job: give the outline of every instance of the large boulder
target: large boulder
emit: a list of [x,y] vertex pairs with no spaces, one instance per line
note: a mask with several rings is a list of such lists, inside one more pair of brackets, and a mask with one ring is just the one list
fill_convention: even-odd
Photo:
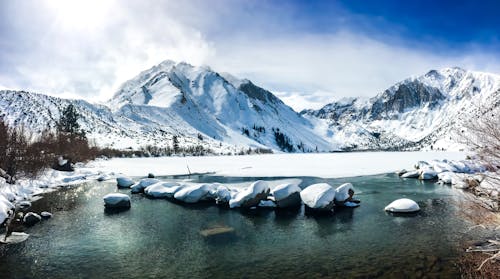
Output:
[[319,210],[323,210],[327,211],[332,209],[334,205],[335,193],[335,189],[330,186],[329,184],[325,183],[317,183],[319,184],[314,184],[307,187],[300,192],[300,196],[305,205],[309,208]]
[[232,197],[231,192],[227,187],[222,185],[218,185],[215,192],[215,200],[217,204],[228,204]]
[[434,170],[430,168],[426,168],[424,169],[423,169],[419,176],[419,179],[422,180],[430,180],[437,179],[438,177],[438,173]]
[[271,194],[274,198],[277,207],[281,208],[292,207],[297,207],[301,205],[301,201],[300,194],[301,190],[296,184],[288,183],[284,183],[286,184],[281,184],[275,187],[271,192]]
[[410,171],[405,173],[400,176],[403,178],[418,178],[420,175],[421,171],[419,170],[413,170],[415,171]]
[[42,217],[36,213],[32,212],[28,212],[25,216],[24,214],[23,222],[25,225],[30,226],[31,226],[41,221]]
[[207,184],[196,184],[198,185],[193,185],[184,187],[180,189],[174,194],[174,198],[177,200],[187,203],[196,203],[200,201],[208,199],[210,195],[210,190],[212,189],[211,185]]
[[394,213],[409,213],[418,212],[420,209],[419,205],[414,201],[410,199],[406,198],[402,198],[402,199],[395,200],[385,207],[385,211],[391,212]]
[[233,197],[230,199],[229,204],[230,208],[240,207],[245,208],[255,207],[258,206],[261,200],[266,200],[270,192],[270,188],[266,182],[260,180],[253,183],[245,189],[239,192]]
[[160,180],[152,178],[146,178],[142,179],[137,183],[131,186],[131,193],[140,193],[144,192],[144,189],[149,186],[160,182]]
[[345,202],[349,197],[349,190],[355,191],[354,190],[354,188],[352,184],[350,183],[344,183],[335,189],[335,200],[339,202]]
[[105,207],[110,208],[130,208],[131,206],[130,198],[128,195],[120,193],[112,193],[105,195],[103,198],[105,205]]
[[117,186],[120,188],[130,188],[130,186],[134,185],[134,181],[127,177],[121,176],[116,178],[117,182]]
[[146,187],[144,190],[145,195],[146,195],[153,198],[160,198],[158,199],[165,198],[170,198],[173,196],[171,187],[180,186],[180,184],[175,182],[159,182],[152,185]]
[[74,167],[72,166],[71,161],[70,159],[65,159],[61,156],[59,156],[57,160],[58,161],[54,163],[52,168],[59,171],[74,171]]

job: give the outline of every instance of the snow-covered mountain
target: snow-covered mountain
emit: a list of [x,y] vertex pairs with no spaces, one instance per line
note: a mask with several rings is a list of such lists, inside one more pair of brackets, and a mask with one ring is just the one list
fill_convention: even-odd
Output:
[[9,124],[17,125],[21,124],[37,133],[47,127],[54,127],[62,109],[72,102],[81,116],[81,125],[91,139],[95,139],[97,144],[119,148],[136,147],[148,145],[164,146],[171,145],[173,136],[177,135],[183,145],[202,145],[213,149],[237,151],[249,147],[271,148],[275,150],[292,151],[327,151],[333,149],[329,143],[314,133],[312,124],[268,91],[257,86],[248,80],[240,80],[228,74],[221,75],[206,67],[194,67],[188,64],[166,61],[141,73],[129,81],[125,82],[106,105],[94,105],[81,100],[67,100],[33,93],[14,91],[0,91],[0,111]]
[[367,100],[358,98],[342,99],[329,104],[318,110],[305,110],[300,113],[306,117],[316,126],[316,132],[333,144],[337,144],[346,149],[456,149],[461,147],[456,144],[459,140],[459,132],[463,130],[463,122],[479,117],[486,111],[500,108],[500,75],[469,71],[459,68],[447,68],[438,71],[433,69],[424,75],[410,78],[398,83],[372,98]]
[[181,146],[201,145],[221,153],[235,153],[248,148],[268,148],[289,152],[378,149],[428,149],[432,148],[457,149],[457,132],[462,130],[462,124],[470,119],[480,117],[480,113],[494,109],[500,110],[500,75],[467,71],[459,68],[449,68],[437,71],[433,70],[424,75],[410,78],[398,83],[370,99],[344,98],[329,104],[318,110],[307,110],[297,113],[270,92],[245,79],[239,79],[229,74],[219,74],[206,67],[195,67],[188,64],[165,61],[141,73],[124,84],[105,105],[97,105],[81,100],[70,100],[21,91],[0,91],[0,116],[13,126],[23,126],[36,134],[47,128],[54,128],[62,110],[69,104],[73,104],[81,116],[80,123],[90,139],[100,146],[119,148],[136,148],[151,145],[161,147],[171,146],[173,135],[177,136]]

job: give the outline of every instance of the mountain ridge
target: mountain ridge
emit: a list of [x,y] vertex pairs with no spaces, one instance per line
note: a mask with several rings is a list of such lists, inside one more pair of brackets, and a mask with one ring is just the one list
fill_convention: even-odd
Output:
[[166,61],[143,71],[120,86],[111,99],[103,104],[93,104],[83,100],[66,99],[22,91],[0,90],[0,115],[12,126],[22,125],[37,133],[45,127],[53,128],[63,108],[71,102],[82,116],[81,125],[92,140],[103,147],[124,148],[136,148],[147,145],[163,147],[170,146],[173,136],[179,137],[182,145],[202,145],[221,153],[233,153],[249,148],[269,148],[277,151],[294,152],[319,152],[345,150],[411,150],[436,148],[457,149],[457,139],[451,139],[450,132],[462,129],[461,123],[479,114],[470,104],[486,104],[496,110],[500,105],[500,76],[494,74],[469,71],[456,67],[429,71],[423,75],[410,77],[395,84],[371,98],[343,98],[316,110],[304,110],[298,113],[269,91],[256,85],[252,81],[235,77],[228,73],[219,74],[208,67],[196,67],[184,62]]

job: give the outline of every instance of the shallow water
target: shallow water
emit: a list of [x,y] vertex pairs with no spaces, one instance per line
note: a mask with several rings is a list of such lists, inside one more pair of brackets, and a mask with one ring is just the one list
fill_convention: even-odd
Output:
[[[54,217],[25,230],[32,236],[24,243],[0,247],[0,278],[7,278],[203,278],[327,278],[420,277],[425,276],[447,278],[460,277],[454,262],[460,251],[459,243],[468,224],[458,215],[457,203],[461,198],[460,192],[444,186],[412,180],[402,180],[394,174],[342,179],[302,178],[301,188],[321,181],[336,186],[344,182],[353,182],[357,195],[362,202],[360,208],[339,210],[332,215],[312,216],[305,214],[303,208],[293,211],[276,211],[272,209],[246,210],[230,210],[207,204],[199,205],[184,205],[162,200],[152,200],[140,195],[132,195],[132,209],[118,213],[108,213],[104,211],[102,196],[118,190],[113,182],[93,182],[74,188],[51,193],[33,204],[32,211],[48,210],[54,213]],[[390,201],[406,196],[419,202],[423,210],[418,215],[411,217],[389,215],[382,210]],[[234,234],[206,239],[199,231],[219,226],[234,227]],[[256,180],[254,178],[234,178],[207,176],[196,176],[195,181],[233,183]]]

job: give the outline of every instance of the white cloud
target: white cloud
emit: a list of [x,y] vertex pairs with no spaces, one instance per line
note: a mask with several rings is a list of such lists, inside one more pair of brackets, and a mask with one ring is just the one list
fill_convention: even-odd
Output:
[[468,69],[500,72],[500,59],[477,48],[465,53],[441,53],[431,50],[422,50],[378,40],[346,30],[325,34],[311,34],[298,27],[287,6],[247,1],[120,1],[114,0],[84,1],[75,6],[54,2],[34,1],[10,1],[1,3],[0,19],[9,23],[0,28],[0,83],[7,87],[32,90],[62,96],[80,96],[92,101],[108,99],[121,83],[165,59],[188,62],[195,65],[208,64],[215,70],[247,78],[272,91],[297,110],[310,107],[317,108],[334,99],[345,96],[373,96],[396,82],[413,75],[422,74],[431,69],[452,66],[461,66]]

